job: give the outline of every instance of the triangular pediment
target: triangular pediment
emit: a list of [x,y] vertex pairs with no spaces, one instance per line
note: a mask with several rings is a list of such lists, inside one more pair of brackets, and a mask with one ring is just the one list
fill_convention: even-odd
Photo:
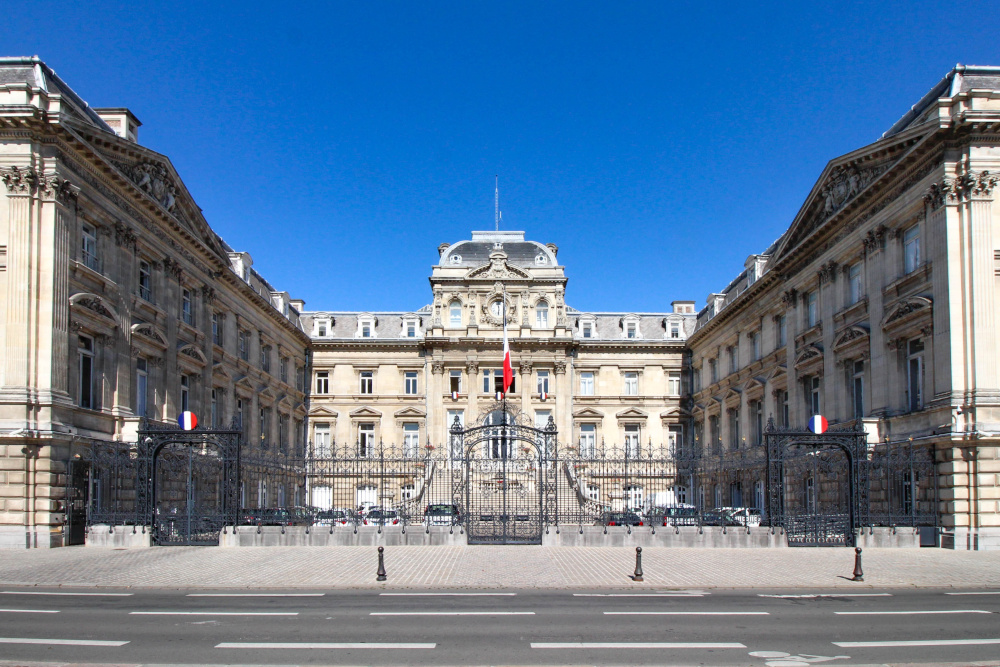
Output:
[[355,418],[365,417],[370,418],[381,418],[382,413],[368,406],[364,406],[350,412],[350,417]]
[[674,407],[663,411],[658,415],[662,419],[673,419],[690,416],[692,411],[685,410],[678,407]]
[[254,391],[254,387],[249,377],[243,374],[234,384],[236,387],[243,388],[250,391]]
[[725,400],[736,399],[738,401],[741,395],[741,390],[737,388],[730,388],[725,395]]
[[830,161],[816,182],[793,222],[779,241],[768,263],[770,267],[792,252],[814,233],[852,203],[860,201],[878,189],[877,183],[897,164],[902,161],[922,137],[911,134],[892,141],[883,140],[876,144],[863,147],[849,154]]
[[228,380],[232,379],[232,375],[222,362],[218,362],[213,365],[213,375],[220,378],[224,378]]
[[426,412],[418,408],[411,406],[395,411],[394,417],[399,418],[426,418]]
[[631,407],[616,413],[616,418],[647,418],[649,414],[637,408]]
[[588,418],[603,419],[604,415],[602,412],[590,407],[586,407],[578,410],[573,413],[573,418]]
[[765,377],[765,382],[773,380],[777,378],[785,376],[788,372],[784,364],[778,365],[772,368],[769,373]]
[[273,402],[275,395],[267,385],[261,385],[257,392],[260,399],[265,399]]
[[282,394],[278,401],[277,400],[278,405],[282,405],[288,408],[293,408],[293,403],[290,398],[287,394]]
[[309,411],[310,418],[316,417],[320,418],[337,419],[339,415],[338,412],[327,407],[323,406],[314,406]]

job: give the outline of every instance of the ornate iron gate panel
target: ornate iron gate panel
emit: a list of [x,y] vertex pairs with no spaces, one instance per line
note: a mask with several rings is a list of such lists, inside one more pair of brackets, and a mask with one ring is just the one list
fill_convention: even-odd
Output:
[[861,508],[867,505],[867,466],[863,465],[867,451],[867,435],[860,423],[852,422],[833,427],[824,434],[777,428],[770,419],[764,436],[768,459],[767,492],[767,519],[771,526],[780,526],[784,528],[789,546],[854,546],[855,529],[860,526]]
[[551,418],[543,430],[521,422],[516,414],[512,414],[504,403],[498,403],[486,412],[479,426],[463,430],[457,421],[451,428],[451,452],[461,463],[463,473],[460,489],[456,489],[455,497],[461,504],[459,511],[464,520],[469,544],[541,544],[543,533],[551,517],[555,521],[557,474],[556,428]]
[[139,431],[138,454],[137,515],[148,517],[154,543],[160,545],[217,545],[220,532],[227,526],[236,525],[238,513],[239,463],[241,431],[236,429],[224,430],[194,430],[160,429],[148,423]]
[[87,516],[87,510],[90,503],[90,462],[77,459],[70,459],[67,466],[67,477],[65,505],[64,545],[81,545],[85,543],[85,539]]

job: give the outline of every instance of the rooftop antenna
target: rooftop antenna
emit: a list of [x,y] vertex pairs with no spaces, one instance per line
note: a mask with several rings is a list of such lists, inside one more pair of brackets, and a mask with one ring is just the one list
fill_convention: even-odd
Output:
[[498,179],[498,175],[495,176],[496,181],[495,198],[495,231],[499,231],[500,215],[499,202]]

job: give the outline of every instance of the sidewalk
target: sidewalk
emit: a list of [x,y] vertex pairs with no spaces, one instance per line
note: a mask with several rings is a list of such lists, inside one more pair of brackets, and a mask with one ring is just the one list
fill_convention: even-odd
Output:
[[641,556],[645,583],[635,583],[629,578],[635,566],[635,552],[632,548],[505,546],[440,547],[404,546],[385,548],[388,582],[376,583],[377,553],[374,547],[286,547],[231,549],[207,547],[161,547],[127,550],[75,547],[46,550],[0,550],[0,586],[33,586],[283,588],[498,588],[519,589],[586,588],[810,588],[929,587],[1000,588],[1000,552],[970,552],[935,549],[866,549],[863,553],[864,583],[847,581],[853,571],[854,552],[847,548],[734,549],[644,548]]

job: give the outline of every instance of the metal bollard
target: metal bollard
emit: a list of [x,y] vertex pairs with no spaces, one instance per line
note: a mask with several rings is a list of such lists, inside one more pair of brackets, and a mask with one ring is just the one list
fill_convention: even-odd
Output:
[[641,564],[641,557],[642,547],[636,547],[636,564],[633,576],[632,577],[633,581],[639,582],[643,582],[643,574]]
[[862,549],[856,546],[855,551],[855,563],[852,581],[864,581],[863,574],[861,557]]
[[385,566],[384,565],[384,549],[381,545],[378,548],[378,558],[377,581],[387,581]]

